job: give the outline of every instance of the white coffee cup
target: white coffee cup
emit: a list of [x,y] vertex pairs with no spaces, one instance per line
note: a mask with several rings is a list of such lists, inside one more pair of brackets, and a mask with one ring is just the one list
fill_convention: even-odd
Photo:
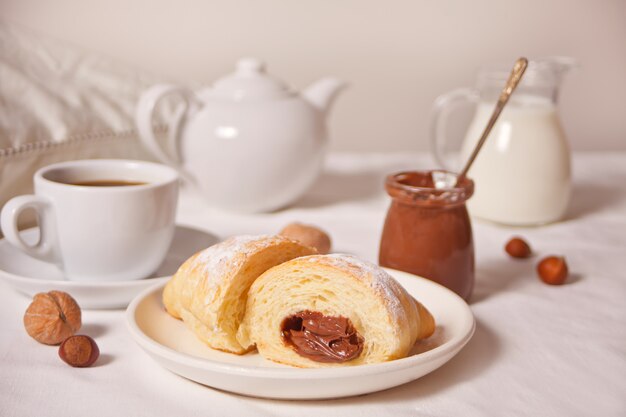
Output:
[[[68,279],[80,281],[121,281],[145,278],[154,272],[164,259],[174,234],[179,178],[175,170],[164,165],[141,161],[103,159],[70,161],[47,166],[37,171],[34,176],[35,194],[15,197],[4,206],[0,215],[0,223],[6,240],[25,253],[35,258],[57,264],[64,272]],[[20,213],[29,208],[36,210],[40,231],[40,241],[34,245],[28,245],[20,236],[17,225]]]

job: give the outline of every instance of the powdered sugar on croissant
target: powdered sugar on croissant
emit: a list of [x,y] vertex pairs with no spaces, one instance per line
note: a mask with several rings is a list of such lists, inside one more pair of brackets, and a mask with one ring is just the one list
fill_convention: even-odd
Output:
[[163,294],[163,302],[167,310],[172,316],[182,319],[189,328],[203,341],[213,348],[239,354],[245,353],[249,347],[241,345],[236,338],[236,333],[244,314],[249,288],[256,278],[268,269],[296,257],[314,254],[316,250],[287,238],[279,236],[246,236],[233,237],[199,252],[187,260],[167,284]]

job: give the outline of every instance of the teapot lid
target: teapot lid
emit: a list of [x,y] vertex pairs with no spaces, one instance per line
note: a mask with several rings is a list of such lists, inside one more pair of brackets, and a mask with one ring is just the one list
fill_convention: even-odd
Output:
[[273,99],[286,97],[293,94],[286,85],[270,76],[265,71],[265,66],[263,62],[254,58],[242,58],[237,62],[235,72],[218,80],[211,90],[211,95],[214,97],[228,98],[236,101],[251,99]]

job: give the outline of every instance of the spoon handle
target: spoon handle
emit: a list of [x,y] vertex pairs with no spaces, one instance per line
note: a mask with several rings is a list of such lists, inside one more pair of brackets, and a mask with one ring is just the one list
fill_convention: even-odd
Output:
[[475,159],[489,134],[496,122],[502,110],[508,101],[511,95],[517,86],[528,65],[528,60],[522,57],[516,61],[505,86],[502,91],[497,102],[494,110],[481,137],[478,142],[468,160],[465,166],[457,178],[457,183],[465,177]]

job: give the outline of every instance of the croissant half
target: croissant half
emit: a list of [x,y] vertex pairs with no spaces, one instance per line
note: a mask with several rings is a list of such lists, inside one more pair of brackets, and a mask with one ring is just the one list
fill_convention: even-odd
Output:
[[[355,365],[388,361],[406,356],[417,340],[431,335],[436,327],[432,315],[405,291],[386,271],[375,265],[347,255],[314,255],[291,260],[269,269],[254,281],[249,291],[244,317],[237,332],[237,339],[242,347],[247,350],[256,346],[262,356],[273,361],[299,367],[325,367]],[[309,348],[316,350],[318,345],[327,350],[336,349],[337,360],[303,354]],[[329,336],[331,327],[335,330],[340,327],[345,334],[340,338]],[[310,340],[310,329],[321,334],[316,340]],[[302,327],[308,325],[307,329],[294,329],[293,322]],[[308,330],[308,339],[304,338]]]
[[282,236],[238,236],[226,240],[194,255],[183,264],[164,289],[163,302],[169,314],[182,320],[200,339],[213,348],[241,355],[251,348],[251,344],[241,345],[235,335],[244,316],[249,287],[263,273],[270,268],[295,258],[316,253],[314,249]]

